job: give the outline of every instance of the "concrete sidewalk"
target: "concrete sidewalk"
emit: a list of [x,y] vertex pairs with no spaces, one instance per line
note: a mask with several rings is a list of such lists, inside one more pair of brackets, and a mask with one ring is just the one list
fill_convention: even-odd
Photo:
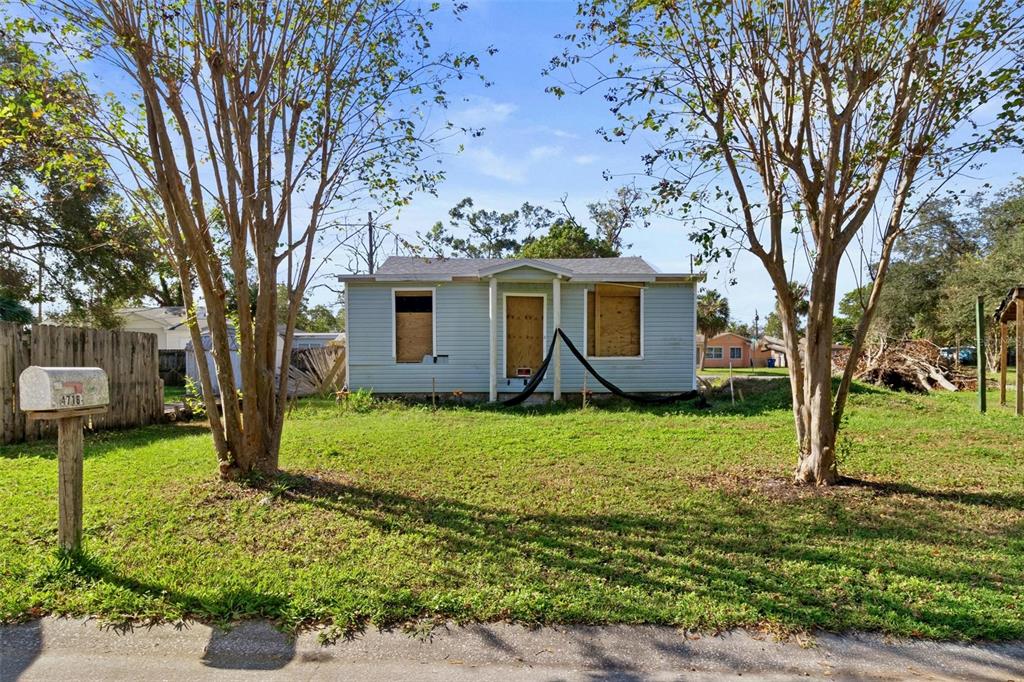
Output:
[[820,635],[812,642],[777,642],[736,630],[719,636],[687,636],[672,628],[641,626],[551,627],[533,629],[507,624],[440,627],[421,639],[406,633],[371,630],[351,640],[322,647],[313,631],[292,640],[261,621],[244,623],[227,632],[196,624],[141,627],[123,632],[83,620],[45,619],[20,625],[0,626],[0,680],[222,680],[245,679],[302,680],[541,680],[704,680],[734,677],[773,680],[801,678],[855,679],[946,679],[999,680],[1024,679],[1024,643],[977,645],[891,640],[873,635],[840,636]]

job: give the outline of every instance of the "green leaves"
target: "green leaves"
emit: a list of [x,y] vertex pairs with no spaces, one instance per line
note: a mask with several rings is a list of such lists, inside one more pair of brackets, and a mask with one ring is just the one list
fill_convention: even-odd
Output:
[[[96,132],[89,123],[89,114],[98,104],[73,73],[58,70],[45,52],[33,50],[34,36],[46,28],[31,21],[12,19],[0,22],[0,225],[3,229],[0,244],[0,296],[35,302],[40,298],[66,305],[64,312],[81,321],[96,321],[121,301],[145,293],[154,264],[155,248],[151,227],[127,213],[113,190],[106,162],[95,143]],[[28,272],[44,271],[42,292],[37,282],[29,282]]]

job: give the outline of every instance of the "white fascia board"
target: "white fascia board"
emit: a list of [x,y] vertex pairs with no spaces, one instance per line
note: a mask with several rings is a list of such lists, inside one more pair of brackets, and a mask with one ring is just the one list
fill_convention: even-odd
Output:
[[419,282],[447,282],[453,279],[451,275],[428,274],[405,274],[383,275],[367,275],[339,275],[337,278],[339,282],[378,282],[383,283],[406,282],[412,281]]
[[648,282],[653,283],[661,281],[666,282],[700,282],[706,279],[706,273],[645,273],[641,274],[581,274],[571,277],[571,281],[579,283],[604,283],[627,282]]

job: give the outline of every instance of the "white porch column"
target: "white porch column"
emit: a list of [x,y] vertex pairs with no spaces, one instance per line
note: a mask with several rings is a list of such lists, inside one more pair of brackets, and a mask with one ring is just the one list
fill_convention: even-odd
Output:
[[[553,392],[553,400],[558,401],[561,399],[561,365],[560,361],[561,351],[561,345],[560,338],[556,337],[553,351],[554,355],[553,359],[554,367]],[[554,329],[557,330],[561,328],[561,293],[560,289],[561,277],[560,275],[553,278],[553,309]]]
[[497,280],[492,276],[489,281],[489,400],[494,403],[497,399],[497,317],[498,313],[497,296]]

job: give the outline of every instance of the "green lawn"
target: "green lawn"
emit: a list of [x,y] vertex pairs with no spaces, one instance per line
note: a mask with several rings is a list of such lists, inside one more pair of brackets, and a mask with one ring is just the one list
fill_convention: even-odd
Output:
[[860,388],[854,397],[842,450],[842,471],[860,482],[825,491],[792,488],[786,479],[794,459],[785,390],[773,390],[733,407],[636,409],[612,405],[578,409],[423,408],[390,405],[358,411],[322,401],[303,404],[290,415],[281,462],[289,475],[263,486],[217,483],[208,434],[196,423],[93,435],[86,440],[85,495],[86,554],[70,562],[55,555],[56,467],[53,443],[5,447],[0,457],[0,619],[47,613],[96,614],[110,620],[269,617],[288,627],[332,622],[340,633],[370,624],[382,626],[423,618],[541,623],[665,623],[710,631],[744,624],[778,632],[861,629],[924,637],[1001,639],[1024,638],[1024,424],[1003,408],[977,415],[973,395],[912,396]]
[[170,403],[181,402],[185,395],[186,390],[184,386],[164,386],[164,399],[165,403]]

